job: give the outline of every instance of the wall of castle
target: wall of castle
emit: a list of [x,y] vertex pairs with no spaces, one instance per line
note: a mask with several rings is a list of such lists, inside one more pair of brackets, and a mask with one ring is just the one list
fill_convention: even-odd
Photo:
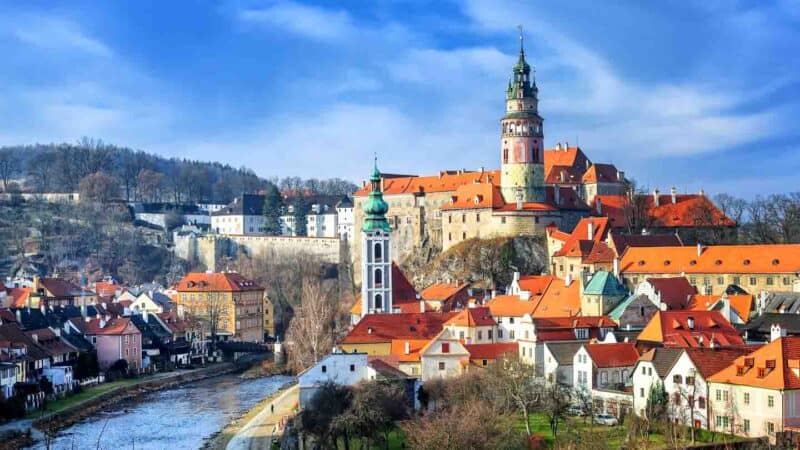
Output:
[[496,237],[507,237],[543,234],[547,225],[554,222],[559,226],[561,218],[557,215],[547,214],[521,214],[512,212],[506,213],[497,213],[488,208],[483,209],[459,210],[448,210],[442,211],[442,249],[446,250],[463,241],[474,238],[486,239]]

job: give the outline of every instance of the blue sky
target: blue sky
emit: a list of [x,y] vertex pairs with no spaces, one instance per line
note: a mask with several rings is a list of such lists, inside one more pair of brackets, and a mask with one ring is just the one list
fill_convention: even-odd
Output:
[[593,161],[614,163],[643,185],[689,191],[729,192],[743,197],[798,189],[797,174],[800,170],[800,132],[796,126],[800,105],[800,1],[586,1],[510,2],[501,0],[316,2],[92,1],[39,2],[33,1],[0,4],[0,145],[42,142],[74,142],[83,135],[164,155],[218,161],[251,167],[262,176],[346,177],[358,182],[368,173],[373,151],[378,153],[382,170],[405,173],[433,173],[440,170],[499,166],[499,128],[505,85],[518,48],[516,24],[524,25],[528,59],[536,68],[547,148],[558,142],[579,143]]

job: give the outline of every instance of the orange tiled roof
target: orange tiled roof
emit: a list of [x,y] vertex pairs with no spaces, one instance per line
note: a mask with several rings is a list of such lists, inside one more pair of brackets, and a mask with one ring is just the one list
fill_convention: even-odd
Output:
[[797,374],[800,370],[800,337],[795,336],[781,338],[769,343],[747,355],[738,357],[730,365],[707,379],[713,382],[759,387],[769,389],[800,389],[800,378]]
[[109,319],[101,328],[101,322],[103,319],[98,318],[92,319],[88,322],[86,322],[83,330],[85,334],[98,335],[116,335],[123,334],[131,320],[127,318],[118,317]]
[[205,272],[189,273],[181,279],[176,288],[177,292],[227,292],[264,290],[256,282],[247,279],[237,273],[227,272],[203,273]]
[[[583,258],[588,257],[592,252],[594,247],[594,243],[601,243],[608,248],[604,241],[609,230],[609,219],[605,217],[587,217],[581,219],[576,225],[565,241],[563,246],[552,255],[555,256],[579,256]],[[598,254],[608,255],[611,250],[597,249]],[[589,232],[590,224],[592,229],[592,236],[589,236]],[[613,253],[611,259],[613,260]]]
[[614,165],[610,164],[592,164],[583,175],[582,180],[585,183],[608,183],[619,182],[618,171]]
[[[753,295],[749,294],[737,294],[735,295],[725,295],[732,307],[743,321],[748,321],[753,308],[754,300]],[[714,306],[722,297],[722,295],[701,295],[697,294],[692,297],[689,305],[689,309],[696,310],[708,310]]]
[[420,292],[420,297],[425,300],[432,301],[443,301],[449,299],[463,289],[464,289],[470,284],[466,283],[436,283],[429,286]]
[[596,367],[600,368],[623,367],[635,365],[639,357],[638,351],[633,343],[598,343],[596,344],[588,344],[584,346],[592,361]]
[[538,304],[538,300],[521,300],[519,296],[513,295],[499,295],[492,299],[487,303],[493,317],[521,317],[527,314],[532,314]]
[[800,244],[775,244],[771,245],[723,245],[703,247],[699,257],[697,247],[629,247],[622,256],[619,270],[624,273],[673,273],[677,274],[688,273],[795,273],[800,272]]
[[561,149],[546,149],[544,152],[544,162],[545,174],[549,173],[553,167],[558,166],[574,167],[584,170],[588,168],[590,164],[588,159],[579,147],[565,147]]
[[457,187],[450,199],[450,202],[442,206],[442,209],[466,209],[499,208],[504,205],[504,200],[498,186],[487,182],[482,183],[465,184]]
[[423,313],[369,314],[364,316],[343,340],[344,344],[390,343],[394,340],[405,340],[410,339],[429,340],[435,337],[442,331],[444,323],[452,317],[455,313],[427,312]]
[[[493,171],[442,171],[439,175],[423,176],[383,177],[383,195],[390,195],[423,192],[447,192],[454,191],[460,186],[475,183],[491,183],[499,186],[500,180],[500,170]],[[370,191],[369,186],[364,186],[355,193],[353,197],[362,197],[368,195]]]
[[518,282],[520,289],[531,293],[534,297],[543,295],[550,284],[553,280],[558,279],[552,275],[524,275],[526,276],[521,276]]
[[721,348],[687,348],[685,351],[701,375],[706,379],[724,369],[732,363],[737,358],[749,354],[762,347],[761,345],[746,345],[748,346]]
[[[706,196],[694,194],[686,194],[676,195],[676,204],[672,203],[671,195],[659,195],[659,206],[655,206],[654,196],[642,194],[634,203],[646,213],[645,228],[662,227],[668,228],[679,227],[720,226],[736,226],[735,222],[728,218]],[[601,214],[608,217],[613,227],[627,227],[632,203],[628,196],[622,195],[597,195],[594,200],[592,207],[596,209],[599,201]]]
[[15,308],[21,308],[27,306],[28,300],[33,290],[32,288],[9,288],[7,291],[8,294],[12,299],[10,307]]
[[532,315],[534,318],[557,317],[574,316],[579,314],[581,308],[580,295],[580,284],[577,280],[573,280],[569,285],[566,285],[564,280],[556,278],[551,282],[539,301],[535,310]]
[[[744,342],[739,333],[718,311],[657,311],[639,335],[637,339],[641,341],[660,343],[667,347],[677,347],[681,348],[696,347],[710,347],[713,340],[713,346],[742,346]],[[692,327],[690,319],[694,322]]]
[[506,354],[516,354],[518,351],[518,342],[511,342],[509,343],[495,343],[473,344],[465,344],[464,346],[470,354],[470,359],[477,360],[495,360]]
[[[429,340],[427,339],[406,339],[404,340],[396,339],[391,341],[391,355],[396,356],[399,362],[420,362],[420,350],[428,344]],[[405,346],[407,342],[409,346],[409,352],[405,353]]]
[[118,289],[121,289],[121,286],[113,282],[107,282],[99,281],[95,283],[94,289],[98,296],[105,297],[111,297],[115,296]]
[[459,312],[445,323],[445,325],[462,326],[466,327],[487,326],[497,325],[495,321],[492,317],[491,312],[489,307],[476,307],[465,309]]

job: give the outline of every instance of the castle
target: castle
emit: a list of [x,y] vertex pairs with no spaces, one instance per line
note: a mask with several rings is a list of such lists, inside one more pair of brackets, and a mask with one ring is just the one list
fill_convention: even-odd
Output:
[[[422,245],[447,249],[467,239],[542,234],[547,226],[553,224],[562,229],[570,229],[582,218],[594,211],[590,206],[597,195],[620,195],[626,191],[625,174],[609,164],[595,164],[577,147],[559,144],[552,150],[544,150],[543,120],[539,113],[538,96],[539,91],[526,59],[521,35],[519,55],[507,87],[505,101],[506,111],[500,122],[500,170],[484,171],[443,171],[433,176],[417,176],[382,174],[377,182],[388,206],[386,214],[391,230],[392,253],[396,261],[401,261]],[[365,219],[364,204],[375,187],[366,183],[354,196],[354,229],[361,229]],[[360,240],[354,239],[352,251],[354,263],[358,268],[362,252]]]

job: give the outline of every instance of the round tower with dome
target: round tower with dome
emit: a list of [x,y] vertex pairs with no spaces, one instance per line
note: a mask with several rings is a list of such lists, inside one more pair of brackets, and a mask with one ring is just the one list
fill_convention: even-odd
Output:
[[501,121],[501,192],[506,203],[525,202],[545,202],[544,172],[543,119],[538,113],[538,89],[534,80],[531,76],[531,68],[525,59],[522,34],[520,28],[520,48],[518,61],[513,68],[512,77],[508,84],[506,96],[506,113]]

